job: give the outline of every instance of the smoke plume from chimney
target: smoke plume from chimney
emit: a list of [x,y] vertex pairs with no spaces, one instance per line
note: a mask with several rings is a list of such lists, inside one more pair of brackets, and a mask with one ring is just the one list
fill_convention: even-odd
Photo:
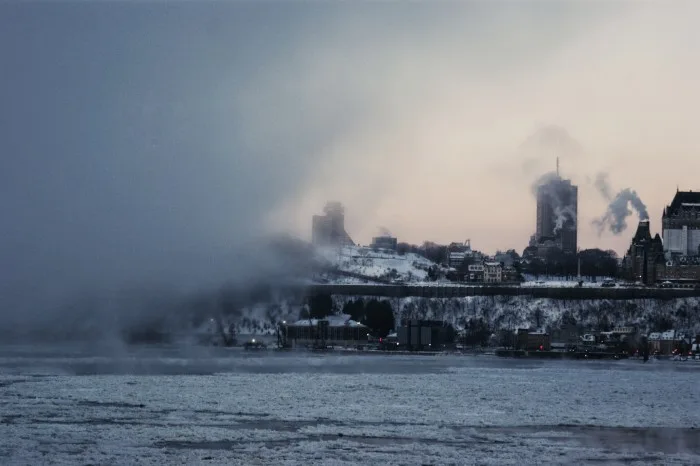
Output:
[[607,174],[600,173],[595,177],[594,186],[609,203],[606,211],[604,215],[598,219],[594,219],[593,223],[598,229],[599,236],[604,230],[609,229],[613,234],[617,235],[623,232],[627,227],[626,219],[636,211],[640,220],[648,220],[649,216],[646,206],[636,192],[629,188],[624,188],[613,197]]

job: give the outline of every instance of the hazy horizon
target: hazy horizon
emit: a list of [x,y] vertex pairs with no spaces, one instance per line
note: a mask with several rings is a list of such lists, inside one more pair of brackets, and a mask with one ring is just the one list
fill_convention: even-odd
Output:
[[[694,24],[700,5],[690,2],[465,2],[453,3],[229,2],[8,2],[0,4],[0,51],[5,59],[0,81],[0,118],[2,245],[4,295],[48,295],[83,286],[111,286],[129,282],[215,283],[237,276],[252,263],[238,255],[260,237],[279,230],[310,239],[311,216],[321,212],[326,200],[339,200],[346,206],[346,228],[354,240],[366,245],[382,226],[407,243],[471,241],[474,248],[490,253],[510,247],[522,252],[535,228],[535,202],[530,187],[539,176],[554,169],[558,154],[563,175],[579,185],[579,246],[625,251],[637,222],[633,216],[622,235],[598,234],[590,223],[605,212],[606,202],[592,184],[597,172],[606,172],[613,189],[633,188],[649,208],[653,233],[660,232],[660,213],[678,188],[694,190],[700,150],[693,119],[699,107],[697,29]],[[527,139],[549,125],[558,127],[572,139],[564,145]]]
[[[381,225],[404,241],[415,243],[428,240],[444,243],[470,238],[474,247],[489,252],[513,247],[521,252],[535,228],[535,202],[529,187],[542,173],[553,171],[559,154],[562,174],[579,185],[579,246],[612,249],[623,255],[639,220],[631,216],[628,229],[618,236],[607,232],[600,236],[590,222],[604,214],[606,202],[591,184],[598,171],[608,172],[613,189],[631,188],[637,191],[649,209],[653,234],[659,232],[662,208],[671,201],[677,188],[688,190],[698,188],[691,174],[697,169],[700,144],[692,132],[692,106],[700,102],[700,93],[691,84],[697,73],[697,49],[690,38],[697,36],[688,20],[699,7],[686,3],[522,2],[504,9],[494,6],[488,19],[468,30],[469,15],[444,18],[436,38],[409,31],[371,31],[377,36],[394,39],[375,47],[352,46],[342,59],[380,63],[382,84],[364,84],[370,104],[388,115],[326,151],[337,156],[319,178],[319,185],[299,210],[308,215],[320,211],[327,197],[345,202],[348,229],[354,239],[366,245]],[[539,129],[552,125],[563,128],[579,145],[579,150],[523,150],[522,145]],[[353,33],[335,25],[332,37],[340,44],[355,43]],[[373,189],[358,194],[348,173],[364,177]],[[308,235],[311,219],[302,217],[299,230]],[[314,62],[323,70],[331,57],[323,55]],[[364,160],[364,164],[342,161],[343,157]],[[386,64],[383,59],[393,60],[395,67]],[[421,60],[411,63],[411,53]],[[400,90],[390,84],[398,79]],[[479,4],[481,14],[489,7]],[[325,40],[321,50],[331,48]]]

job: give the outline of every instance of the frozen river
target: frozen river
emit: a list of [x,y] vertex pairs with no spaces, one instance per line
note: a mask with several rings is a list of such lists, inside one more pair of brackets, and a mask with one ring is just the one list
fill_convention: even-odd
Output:
[[421,356],[264,354],[222,349],[107,347],[100,351],[58,347],[33,348],[16,346],[0,348],[0,464],[299,464],[499,464],[700,464],[700,363],[619,361],[615,362],[515,361],[486,356]]

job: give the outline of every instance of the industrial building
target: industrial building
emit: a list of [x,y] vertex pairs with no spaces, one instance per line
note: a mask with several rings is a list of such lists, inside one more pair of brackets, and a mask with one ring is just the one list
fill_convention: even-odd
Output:
[[556,175],[537,187],[537,204],[536,231],[531,246],[535,246],[539,249],[545,249],[555,247],[566,253],[577,253],[577,235],[578,187],[572,184],[571,180],[566,180],[560,177],[558,159]]
[[454,331],[443,322],[427,320],[407,319],[402,324],[397,331],[399,345],[410,350],[420,350],[427,351],[440,349],[446,345],[454,342]]
[[466,260],[471,260],[475,258],[474,252],[471,248],[470,241],[468,238],[464,243],[452,242],[447,248],[447,264],[449,268],[460,269],[465,261]]
[[396,251],[398,242],[396,237],[388,236],[379,236],[377,237],[373,237],[372,242],[370,246],[376,249],[384,249],[389,250]]
[[344,221],[344,208],[340,202],[328,202],[324,208],[324,215],[314,215],[312,219],[312,244],[320,246],[348,246],[355,244],[345,230]]
[[290,348],[305,347],[324,348],[330,346],[353,347],[368,345],[369,335],[369,328],[363,324],[350,319],[350,315],[335,315],[322,319],[305,319],[292,323],[282,323],[279,328],[280,346]]
[[531,331],[528,329],[517,329],[516,349],[528,351],[549,351],[551,348],[551,339],[548,333],[540,331]]

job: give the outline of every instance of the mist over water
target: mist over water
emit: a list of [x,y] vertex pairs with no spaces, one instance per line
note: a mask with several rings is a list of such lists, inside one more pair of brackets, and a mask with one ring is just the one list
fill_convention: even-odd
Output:
[[[305,23],[286,24],[283,13],[264,8],[195,7],[183,4],[150,8],[139,4],[46,4],[5,2],[0,8],[1,52],[6,59],[0,83],[4,128],[1,135],[0,204],[3,228],[1,245],[0,324],[4,331],[37,329],[49,333],[82,334],[84,329],[99,335],[131,323],[156,321],[181,308],[188,293],[216,290],[231,283],[241,287],[296,274],[295,261],[269,245],[280,229],[269,229],[265,216],[282,201],[300,195],[313,162],[317,137],[301,132],[284,136],[279,133],[284,121],[259,121],[256,133],[250,125],[260,111],[277,105],[273,102],[246,102],[260,64],[274,59],[276,47]],[[249,25],[262,19],[276,25],[272,32]]]

